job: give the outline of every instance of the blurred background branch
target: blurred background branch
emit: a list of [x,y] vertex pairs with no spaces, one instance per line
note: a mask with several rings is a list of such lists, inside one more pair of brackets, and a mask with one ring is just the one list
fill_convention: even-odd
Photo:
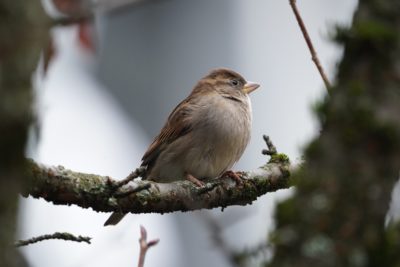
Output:
[[142,226],[140,226],[140,237],[139,242],[140,246],[140,250],[138,262],[138,267],[144,267],[145,257],[148,250],[150,248],[157,245],[158,244],[160,240],[158,239],[154,239],[150,241],[147,241],[147,230]]
[[11,244],[15,241],[18,196],[19,186],[24,180],[25,146],[27,141],[28,128],[32,120],[32,95],[31,82],[32,74],[37,65],[40,53],[48,38],[47,18],[42,9],[40,1],[30,1],[26,2],[16,1],[0,1],[0,137],[0,238],[0,266],[10,267],[23,265],[20,258]]
[[48,240],[57,239],[66,241],[83,242],[90,244],[91,237],[81,236],[76,236],[72,234],[65,232],[55,232],[57,233],[43,235],[35,237],[25,240],[20,240],[16,241],[14,245],[17,247],[25,246],[39,242],[46,240]]

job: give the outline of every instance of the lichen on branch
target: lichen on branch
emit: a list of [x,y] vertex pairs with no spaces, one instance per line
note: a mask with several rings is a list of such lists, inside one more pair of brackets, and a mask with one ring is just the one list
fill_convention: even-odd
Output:
[[27,178],[30,182],[21,195],[26,197],[31,196],[35,198],[41,198],[54,204],[69,205],[75,205],[85,208],[90,208],[99,212],[107,212],[118,211],[126,213],[164,213],[178,211],[187,211],[199,209],[209,209],[219,207],[224,208],[231,205],[245,205],[250,204],[259,197],[267,193],[290,187],[289,179],[290,175],[290,164],[286,157],[275,157],[278,159],[268,163],[254,171],[242,172],[238,173],[244,182],[239,185],[229,177],[217,178],[207,182],[205,186],[200,188],[188,181],[180,181],[169,183],[159,183],[148,181],[136,180],[117,188],[114,186],[118,182],[110,177],[71,171],[61,166],[55,167],[47,167],[31,160],[27,160]]

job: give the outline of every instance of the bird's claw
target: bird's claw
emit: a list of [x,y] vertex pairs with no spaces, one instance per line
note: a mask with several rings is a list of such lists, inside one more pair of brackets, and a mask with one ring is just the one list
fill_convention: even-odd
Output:
[[190,174],[186,174],[186,178],[189,182],[190,181],[196,185],[196,186],[201,187],[205,186],[205,183],[197,179],[197,178]]

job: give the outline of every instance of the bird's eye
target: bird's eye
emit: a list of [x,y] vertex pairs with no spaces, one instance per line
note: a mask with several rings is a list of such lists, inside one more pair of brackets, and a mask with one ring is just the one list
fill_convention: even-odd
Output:
[[231,84],[234,86],[237,86],[239,84],[238,80],[231,80]]

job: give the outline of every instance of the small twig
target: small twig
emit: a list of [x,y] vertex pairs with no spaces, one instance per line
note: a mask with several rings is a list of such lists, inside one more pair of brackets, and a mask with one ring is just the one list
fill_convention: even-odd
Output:
[[277,154],[277,150],[275,146],[273,144],[269,136],[265,135],[263,135],[263,138],[266,144],[268,149],[264,149],[262,150],[262,154],[272,156]]
[[25,246],[31,244],[32,244],[46,240],[57,239],[69,241],[81,242],[85,242],[89,244],[90,244],[91,237],[79,236],[77,237],[69,233],[63,232],[64,233],[58,232],[57,232],[53,234],[40,235],[42,236],[35,237],[25,240],[19,240],[14,243],[14,246],[18,247]]
[[109,191],[110,196],[114,197],[118,199],[123,198],[130,196],[130,195],[150,188],[151,184],[150,183],[142,184],[138,184],[136,187],[130,188],[127,190],[122,191],[118,192],[118,188],[119,189],[130,182],[142,175],[146,169],[145,167],[139,167],[129,174],[125,179],[118,181],[113,180],[109,178],[107,178],[107,184],[110,190]]
[[119,188],[127,184],[131,181],[135,179],[136,178],[140,177],[144,172],[146,168],[142,166],[136,169],[124,179],[116,182],[111,185],[115,188]]
[[296,18],[304,37],[311,54],[313,60],[323,80],[325,85],[328,92],[331,88],[331,85],[320,62],[311,40],[301,16],[296,4],[296,0],[289,0],[291,6]]
[[140,230],[141,236],[139,240],[140,248],[140,252],[138,264],[138,267],[142,267],[144,266],[144,262],[147,250],[151,247],[157,245],[159,241],[159,239],[155,239],[148,242],[147,241],[147,233],[146,229],[142,226],[140,226]]

